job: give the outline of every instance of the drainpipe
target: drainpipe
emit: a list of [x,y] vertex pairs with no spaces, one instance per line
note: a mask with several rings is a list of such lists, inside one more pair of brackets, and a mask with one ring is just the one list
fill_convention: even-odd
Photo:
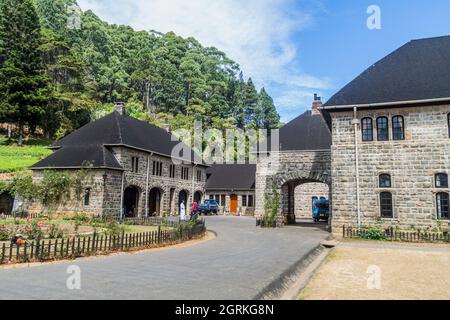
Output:
[[193,167],[192,180],[191,191],[192,199],[192,203],[194,203],[194,196],[195,188],[194,186],[195,182],[194,178],[195,179],[196,170],[194,169],[196,169],[198,165],[196,164],[195,163]]
[[361,221],[360,200],[360,190],[359,169],[359,158],[358,137],[358,129],[359,121],[357,117],[357,107],[354,107],[354,117],[353,121],[354,129],[354,139],[355,155],[356,187],[356,200],[357,222],[357,226],[360,227],[361,225]]
[[124,210],[123,206],[124,202],[124,191],[125,175],[125,171],[123,171],[122,174],[121,195],[121,199],[120,212],[120,218],[122,221],[124,212]]
[[145,214],[147,218],[149,215],[149,198],[148,200],[149,194],[149,187],[150,169],[150,157],[154,155],[153,154],[152,152],[147,158],[147,166],[146,185],[146,195],[145,200],[146,198],[145,210]]

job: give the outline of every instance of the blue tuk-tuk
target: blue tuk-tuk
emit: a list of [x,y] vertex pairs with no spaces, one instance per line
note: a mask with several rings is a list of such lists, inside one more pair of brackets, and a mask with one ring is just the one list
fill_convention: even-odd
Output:
[[313,218],[315,222],[318,222],[322,220],[327,221],[328,221],[330,214],[330,204],[329,200],[323,199],[315,199],[313,203]]

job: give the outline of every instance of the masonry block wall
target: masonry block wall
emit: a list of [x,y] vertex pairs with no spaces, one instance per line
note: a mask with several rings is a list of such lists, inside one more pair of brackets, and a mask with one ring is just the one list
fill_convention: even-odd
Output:
[[305,183],[307,184],[302,184],[295,188],[295,192],[294,196],[295,200],[295,213],[296,217],[301,218],[312,218],[312,205],[313,197],[320,199],[321,197],[328,199],[330,195],[328,185],[321,183]]
[[[360,197],[362,221],[362,225],[373,225],[377,223],[387,226],[395,225],[403,228],[436,226],[437,222],[436,193],[441,192],[449,192],[449,189],[435,188],[435,173],[446,173],[450,175],[450,145],[448,121],[450,105],[372,110],[360,110],[357,115],[359,120],[365,117],[371,117],[374,121],[374,142],[362,142],[361,126],[358,126],[358,134],[360,182]],[[333,134],[332,161],[333,216],[332,222],[333,230],[341,230],[342,225],[356,225],[357,220],[356,207],[356,194],[354,130],[352,124],[353,112],[333,112],[332,117]],[[394,218],[390,219],[382,219],[380,211],[380,194],[384,191],[392,193]],[[400,115],[404,117],[405,125],[405,140],[399,141],[392,141],[392,116]],[[389,141],[377,141],[376,119],[381,116],[389,117]],[[390,174],[392,178],[392,188],[379,188],[379,174]]]
[[264,215],[264,206],[265,194],[272,195],[274,186],[280,195],[279,219],[281,223],[291,223],[295,222],[294,201],[295,188],[300,185],[313,182],[320,183],[331,184],[331,152],[328,150],[320,150],[316,151],[294,151],[274,153],[269,156],[261,156],[258,158],[256,178],[256,209],[255,214],[258,218]]
[[[48,207],[44,207],[39,201],[26,202],[25,205],[26,209],[31,213],[49,213],[69,216],[81,213],[92,215],[101,215],[103,211],[103,203],[104,199],[103,186],[103,178],[104,170],[92,170],[89,178],[89,182],[85,187],[90,189],[90,198],[89,205],[84,205],[83,196],[82,194],[80,199],[76,196],[73,190],[69,198],[62,199],[61,203]],[[35,170],[33,173],[33,180],[36,182],[40,181],[44,175],[44,171],[40,170]],[[65,170],[69,174],[75,174],[75,170]]]
[[[115,216],[120,216],[122,200],[122,179],[123,181],[123,190],[131,186],[138,188],[138,203],[136,215],[140,216],[153,215],[154,213],[146,211],[146,203],[150,200],[149,195],[152,189],[157,188],[161,193],[160,215],[179,215],[178,203],[180,191],[185,191],[187,195],[186,211],[189,215],[194,193],[199,192],[203,196],[205,191],[206,171],[205,167],[188,164],[175,164],[175,176],[170,178],[170,167],[173,163],[172,159],[146,152],[124,147],[112,147],[112,152],[125,171],[92,169],[93,183],[88,183],[85,187],[91,189],[89,206],[85,206],[83,200],[69,199],[56,208],[43,208],[37,201],[28,205],[30,212],[41,212],[45,210],[50,210],[64,214],[77,213],[85,213],[94,215]],[[153,175],[153,161],[162,162],[162,175]],[[132,171],[132,156],[139,159],[137,172]],[[186,180],[181,177],[181,167],[189,168],[189,174]],[[34,171],[33,179],[38,180],[42,178],[44,171]],[[197,181],[197,171],[201,171],[201,181]],[[149,168],[149,176],[147,185],[147,168]]]

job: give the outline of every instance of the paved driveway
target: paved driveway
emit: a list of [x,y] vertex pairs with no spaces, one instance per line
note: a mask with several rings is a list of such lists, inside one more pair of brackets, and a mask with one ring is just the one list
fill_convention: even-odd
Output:
[[[218,235],[216,239],[188,247],[141,253],[120,255],[90,259],[83,259],[51,265],[43,265],[30,268],[0,269],[0,299],[175,299],[252,299],[276,278],[299,260],[329,235],[325,232],[315,228],[289,227],[273,230],[260,229],[255,227],[254,219],[229,217],[208,217],[207,222],[208,229],[216,231]],[[67,290],[66,285],[67,276],[66,271],[69,265],[78,265],[81,270],[81,290]]]

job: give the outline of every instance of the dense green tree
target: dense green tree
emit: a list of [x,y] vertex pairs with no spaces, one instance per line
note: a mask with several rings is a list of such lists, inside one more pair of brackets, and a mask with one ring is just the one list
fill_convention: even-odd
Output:
[[[127,102],[130,115],[158,125],[169,124],[174,128],[191,128],[194,120],[201,120],[206,128],[212,127],[223,130],[234,127],[245,128],[278,127],[279,118],[272,99],[264,89],[258,93],[251,79],[246,81],[238,65],[217,48],[205,47],[192,37],[183,38],[172,32],[164,34],[153,31],[135,31],[127,26],[111,25],[101,20],[91,11],[82,12],[74,18],[81,19],[80,29],[69,26],[77,7],[76,0],[0,0],[11,5],[1,7],[3,17],[13,17],[12,22],[4,20],[5,30],[10,29],[10,34],[0,40],[2,70],[3,80],[13,74],[13,82],[2,81],[0,89],[3,96],[0,112],[3,121],[18,121],[19,107],[28,112],[21,112],[21,125],[27,125],[32,129],[38,126],[50,137],[58,137],[69,133],[89,121],[94,120],[112,110],[113,103],[117,101]],[[19,95],[9,94],[18,88],[28,88],[32,94],[23,94],[22,98],[30,99],[30,103],[17,103]],[[35,2],[39,21],[30,2]],[[11,26],[14,21],[22,27],[15,29]],[[18,63],[26,55],[28,61],[24,64]],[[17,45],[8,40],[18,38]],[[24,13],[28,18],[18,18]],[[6,54],[15,50],[18,54]],[[35,90],[29,89],[31,83]]]
[[61,137],[90,121],[90,112],[95,107],[95,103],[91,98],[93,95],[93,88],[89,87],[89,82],[86,78],[86,67],[82,64],[64,39],[49,29],[44,29],[43,34],[43,39],[44,43],[42,46],[44,66],[46,75],[50,77],[51,81],[52,93],[50,102],[41,124],[45,134],[48,138],[56,136]]
[[258,111],[260,114],[256,117],[259,119],[259,123],[256,125],[260,128],[271,129],[278,128],[280,124],[280,117],[275,107],[273,99],[269,96],[264,88],[262,88],[259,94],[258,105]]
[[0,93],[1,99],[0,112],[3,119],[7,121],[17,123],[18,127],[18,145],[22,144],[24,126],[28,125],[32,128],[36,128],[45,110],[50,94],[48,79],[43,72],[42,53],[40,49],[42,42],[40,23],[33,2],[29,0],[3,0],[0,5]]

